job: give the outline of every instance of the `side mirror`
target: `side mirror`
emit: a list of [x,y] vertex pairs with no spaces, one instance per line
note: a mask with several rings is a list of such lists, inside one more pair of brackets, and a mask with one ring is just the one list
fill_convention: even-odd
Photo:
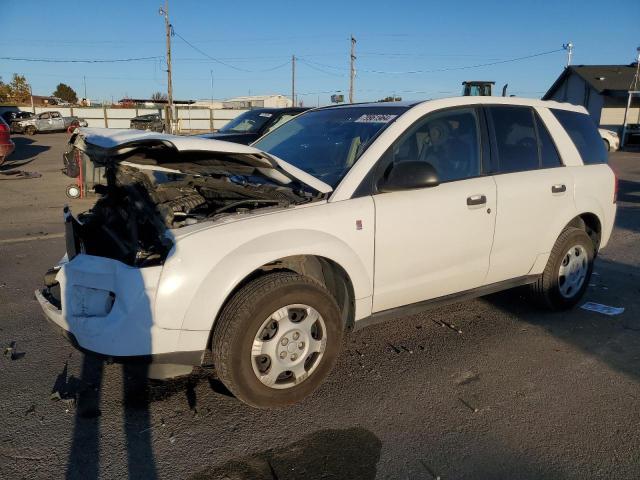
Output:
[[430,163],[417,161],[410,161],[408,162],[402,162],[391,165],[386,174],[378,183],[378,190],[382,192],[389,192],[409,190],[426,188],[438,186],[440,182],[436,169]]

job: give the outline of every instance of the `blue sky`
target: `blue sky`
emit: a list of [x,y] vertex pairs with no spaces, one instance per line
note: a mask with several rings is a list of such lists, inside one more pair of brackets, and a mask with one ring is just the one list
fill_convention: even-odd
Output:
[[[170,0],[170,16],[176,32],[207,54],[233,67],[217,63],[185,44],[178,36],[172,37],[175,99],[210,98],[212,69],[214,78],[213,96],[220,98],[251,94],[281,93],[289,95],[291,82],[290,55],[298,56],[296,87],[306,105],[327,104],[332,91],[348,92],[349,35],[357,37],[356,101],[375,100],[394,93],[408,100],[458,95],[464,79],[495,80],[498,89],[508,82],[510,93],[539,98],[562,70],[567,56],[563,51],[520,61],[464,70],[432,71],[494,62],[555,50],[571,39],[575,46],[574,64],[611,64],[632,62],[640,39],[640,0],[602,2],[598,1],[427,1],[252,1],[238,2]],[[108,59],[158,56],[162,59],[113,64],[38,63],[0,60],[0,74],[6,82],[13,72],[25,74],[33,86],[34,94],[50,94],[59,82],[68,83],[83,97],[83,76],[86,76],[88,97],[94,99],[150,96],[155,91],[166,91],[164,21],[157,12],[162,0],[60,2],[28,0],[3,0],[0,19],[0,56],[57,59]],[[431,71],[427,73],[405,73],[414,70]]]

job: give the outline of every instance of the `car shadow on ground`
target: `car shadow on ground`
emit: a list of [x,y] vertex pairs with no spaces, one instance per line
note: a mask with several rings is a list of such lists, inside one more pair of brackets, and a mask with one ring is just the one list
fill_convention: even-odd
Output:
[[31,162],[35,159],[37,155],[51,148],[48,146],[39,144],[33,139],[26,137],[12,137],[12,139],[15,144],[15,150],[12,155],[10,155],[0,167],[0,171],[8,170],[18,168]]
[[308,480],[334,478],[357,480],[367,480],[375,478],[382,445],[381,441],[371,431],[361,428],[319,430],[290,444],[231,461],[219,466],[206,468],[191,476],[188,480],[274,480],[303,479]]

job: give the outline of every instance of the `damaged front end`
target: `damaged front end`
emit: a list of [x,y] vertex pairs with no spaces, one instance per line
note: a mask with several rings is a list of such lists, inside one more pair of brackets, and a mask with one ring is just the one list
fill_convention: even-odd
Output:
[[66,154],[74,155],[76,148],[98,165],[105,167],[106,185],[96,185],[95,190],[99,197],[92,209],[74,218],[68,211],[64,213],[67,226],[67,250],[70,258],[79,253],[116,259],[128,265],[141,267],[163,263],[172,246],[172,230],[207,221],[212,222],[224,216],[245,214],[257,210],[289,207],[323,198],[324,193],[296,178],[264,154],[250,147],[205,139],[192,139],[140,132],[132,139],[107,148],[99,144],[103,137],[77,135],[71,139],[72,150]]
[[[180,326],[175,329],[160,328],[154,321],[154,304],[163,264],[173,248],[177,229],[207,222],[213,226],[218,220],[232,216],[241,217],[291,207],[325,198],[331,189],[313,177],[307,178],[293,167],[251,147],[212,140],[130,131],[93,131],[89,129],[72,136],[70,153],[75,154],[75,148],[105,170],[106,184],[94,187],[99,198],[90,210],[75,216],[65,206],[66,255],[58,266],[46,273],[44,289],[36,291],[36,296],[46,315],[80,348],[112,357],[145,356],[175,352]],[[181,360],[169,363],[196,364],[201,352],[182,352]]]

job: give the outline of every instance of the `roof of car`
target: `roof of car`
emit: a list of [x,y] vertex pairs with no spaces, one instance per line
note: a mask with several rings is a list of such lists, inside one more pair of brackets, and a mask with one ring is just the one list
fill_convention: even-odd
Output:
[[309,107],[265,107],[263,108],[253,108],[248,111],[255,112],[273,113],[282,112],[303,112],[309,110]]
[[451,97],[414,101],[386,102],[369,102],[333,105],[320,108],[323,109],[335,109],[355,107],[375,108],[402,107],[408,109],[425,104],[440,104],[444,107],[451,107],[459,105],[495,104],[516,105],[562,109],[576,111],[584,113],[584,107],[566,103],[519,97],[483,96],[459,96],[457,97]]

